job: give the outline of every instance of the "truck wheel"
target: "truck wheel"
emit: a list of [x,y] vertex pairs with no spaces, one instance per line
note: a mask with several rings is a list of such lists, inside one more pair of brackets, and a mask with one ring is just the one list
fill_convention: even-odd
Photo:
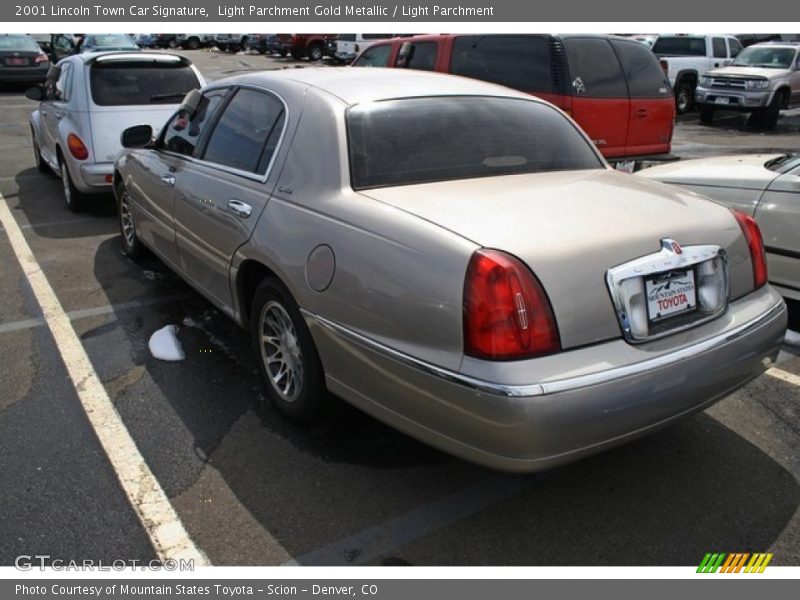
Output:
[[125,255],[133,258],[141,256],[144,252],[144,248],[140,240],[136,231],[136,226],[130,205],[130,200],[124,185],[119,182],[115,191],[118,207],[118,213],[122,248]]
[[714,110],[713,107],[706,105],[701,105],[699,112],[700,113],[699,117],[701,123],[709,125],[712,123]]
[[690,110],[694,101],[694,94],[693,89],[690,83],[684,79],[677,86],[675,91],[676,103],[676,110],[678,114],[684,114]]
[[278,51],[279,56],[283,58],[284,58],[288,55],[288,51],[286,49],[282,49]]
[[167,47],[170,49],[174,49],[176,48],[178,44],[176,39],[175,38],[171,38],[167,43]]
[[199,48],[200,44],[200,40],[196,37],[190,37],[187,41],[185,45],[186,48],[190,50],[196,50]]
[[254,295],[250,316],[250,333],[260,373],[265,383],[266,392],[272,404],[290,420],[301,423],[308,423],[323,415],[329,403],[324,382],[323,368],[310,333],[295,301],[283,284],[274,277],[266,277],[259,285]]
[[323,57],[323,49],[322,45],[318,43],[314,43],[309,47],[308,52],[308,56],[309,60],[314,61],[320,61]]
[[762,112],[762,127],[766,130],[774,130],[776,127],[780,112],[780,111],[784,104],[784,91],[780,91],[775,93],[771,102]]

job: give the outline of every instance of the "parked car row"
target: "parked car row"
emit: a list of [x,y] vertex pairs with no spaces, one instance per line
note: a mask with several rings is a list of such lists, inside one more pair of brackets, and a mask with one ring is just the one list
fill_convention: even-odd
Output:
[[[768,229],[767,251],[757,222],[760,209],[733,210],[679,187],[612,171],[604,157],[669,151],[674,111],[671,88],[653,53],[642,43],[613,36],[501,36],[445,35],[381,40],[362,50],[354,65],[392,68],[316,68],[243,74],[207,84],[189,59],[172,53],[123,51],[74,53],[49,69],[45,84],[25,93],[41,104],[30,116],[34,153],[39,169],[59,174],[68,207],[78,211],[89,193],[114,190],[123,251],[133,257],[148,248],[248,332],[269,400],[290,419],[306,423],[331,410],[333,394],[420,440],[477,463],[510,471],[538,471],[577,459],[646,434],[712,404],[763,372],[777,356],[786,324],[786,306],[768,281],[767,260],[783,278],[772,241],[783,229]],[[750,205],[797,185],[795,158],[766,157],[760,168],[772,174],[752,183]],[[699,187],[705,184],[678,175],[675,184]],[[308,54],[313,37],[300,41]]]

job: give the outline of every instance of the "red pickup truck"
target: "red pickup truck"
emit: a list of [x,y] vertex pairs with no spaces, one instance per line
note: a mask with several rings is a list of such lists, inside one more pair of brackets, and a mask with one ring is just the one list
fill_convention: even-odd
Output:
[[277,34],[270,39],[267,45],[267,51],[285,56],[289,53],[294,58],[299,60],[304,57],[308,57],[311,61],[318,61],[322,59],[324,55],[327,41],[336,40],[336,34]]

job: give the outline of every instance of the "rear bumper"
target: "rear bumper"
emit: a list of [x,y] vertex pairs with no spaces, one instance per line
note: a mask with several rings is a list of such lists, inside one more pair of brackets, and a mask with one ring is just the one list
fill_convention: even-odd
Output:
[[105,179],[109,176],[113,176],[114,164],[110,163],[99,163],[77,164],[77,169],[70,169],[75,187],[82,192],[87,193],[106,193],[112,191],[112,183]]
[[[306,313],[306,318],[320,352],[329,389],[375,417],[423,441],[465,459],[496,469],[518,472],[540,471],[579,459],[646,434],[681,417],[708,407],[767,370],[777,355],[786,327],[786,307],[778,294],[768,286],[733,303],[722,317],[676,338],[692,341],[673,348],[669,338],[625,351],[642,359],[624,364],[613,364],[621,339],[596,347],[569,351],[552,358],[563,362],[563,372],[576,374],[514,384],[487,381],[448,371],[403,355],[336,324]],[[610,360],[597,362],[598,369],[578,367],[592,364],[592,358],[607,352]]]
[[10,67],[0,66],[0,82],[22,82],[39,83],[45,80],[50,64],[46,68],[34,67]]

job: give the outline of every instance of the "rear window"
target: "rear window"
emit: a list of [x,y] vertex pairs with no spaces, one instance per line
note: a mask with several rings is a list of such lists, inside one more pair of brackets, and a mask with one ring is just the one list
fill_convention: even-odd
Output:
[[620,40],[612,40],[612,45],[618,56],[626,77],[631,97],[638,98],[671,97],[672,94],[669,83],[664,72],[655,56],[649,48],[638,42],[632,42]]
[[92,97],[97,106],[121,106],[171,103],[178,104],[188,91],[199,88],[200,84],[193,70],[185,62],[152,61],[148,62],[136,61],[124,62],[111,61],[94,63],[91,68],[90,80]]
[[566,170],[602,168],[602,164],[592,147],[569,120],[551,106],[522,99],[483,97],[437,97],[400,99],[353,106],[347,116],[352,187],[359,189],[491,176]]
[[511,35],[499,35],[495,36],[460,36],[454,39],[450,71],[454,74],[492,82],[523,91],[532,91],[547,93],[552,91],[552,83],[547,38],[539,36]]
[[652,48],[652,51],[656,54],[682,56],[705,56],[706,52],[706,43],[704,37],[691,37],[687,36],[677,37],[662,37],[658,38]]
[[0,51],[24,51],[37,52],[41,49],[34,39],[26,35],[0,35]]

